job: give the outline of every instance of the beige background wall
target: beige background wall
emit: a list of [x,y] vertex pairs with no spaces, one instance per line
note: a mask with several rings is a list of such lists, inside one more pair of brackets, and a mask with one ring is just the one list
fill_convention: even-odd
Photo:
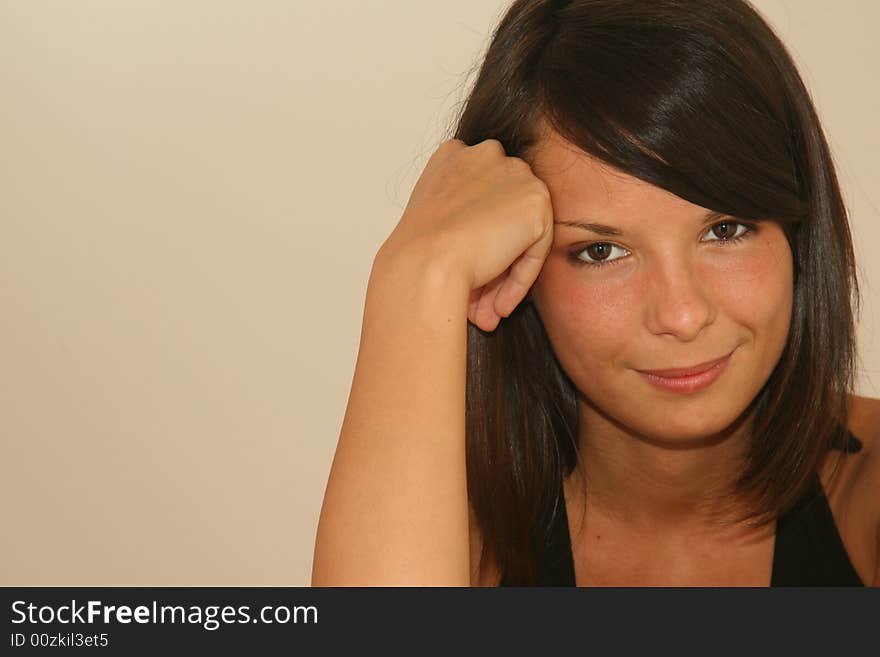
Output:
[[[483,49],[506,0],[282,2],[90,1],[1,1],[0,6],[0,446],[0,585],[308,585],[314,532],[355,362],[365,287],[373,254],[397,221],[425,161],[441,138],[450,110],[462,95],[467,71]],[[880,243],[880,138],[875,123],[880,113],[880,48],[873,36],[880,8],[873,0],[761,0],[757,2],[796,54],[824,118],[849,204],[865,288],[860,393],[880,397],[880,352],[874,333],[880,264],[871,254]]]

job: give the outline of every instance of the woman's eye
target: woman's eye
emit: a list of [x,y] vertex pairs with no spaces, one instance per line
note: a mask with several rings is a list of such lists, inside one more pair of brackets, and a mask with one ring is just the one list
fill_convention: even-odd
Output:
[[726,221],[715,224],[708,229],[707,235],[714,236],[715,240],[711,238],[706,241],[727,241],[734,240],[743,236],[752,229],[748,226],[738,222],[730,221]]
[[[578,248],[572,252],[570,257],[575,264],[596,267],[611,265],[631,254],[625,248],[609,242],[596,242],[583,248]],[[717,246],[734,246],[755,234],[757,229],[756,224],[749,224],[736,221],[724,221],[715,224],[708,228],[705,235],[708,236],[702,241],[715,242]]]
[[[626,255],[628,255],[628,251],[614,244],[605,242],[598,242],[590,245],[580,251],[577,255],[578,260],[586,264],[598,265],[613,262]],[[616,257],[611,257],[615,250],[619,253]]]

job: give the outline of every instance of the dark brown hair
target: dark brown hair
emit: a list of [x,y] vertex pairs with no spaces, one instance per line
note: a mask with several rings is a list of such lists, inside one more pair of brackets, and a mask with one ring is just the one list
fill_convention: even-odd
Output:
[[[755,9],[743,0],[518,0],[511,5],[495,31],[473,87],[456,120],[455,136],[471,146],[489,138],[500,140],[508,154],[528,160],[542,121],[580,149],[620,170],[700,206],[742,219],[779,221],[793,253],[793,308],[787,344],[773,373],[750,407],[755,411],[751,444],[736,490],[756,501],[750,519],[762,524],[787,511],[805,491],[831,445],[845,439],[846,399],[853,386],[858,286],[847,216],[829,148],[810,96],[786,48]],[[558,363],[534,306],[525,301],[490,334],[468,325],[467,418],[468,494],[483,536],[483,556],[492,555],[510,585],[528,585],[536,580],[535,550],[548,535],[562,481],[577,465],[577,390]]]

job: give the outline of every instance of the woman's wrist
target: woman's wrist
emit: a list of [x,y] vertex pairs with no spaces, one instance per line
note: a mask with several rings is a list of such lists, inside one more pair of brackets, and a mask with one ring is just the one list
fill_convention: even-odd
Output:
[[[470,285],[449,251],[438,244],[410,245],[405,249],[399,248],[388,240],[379,250],[375,256],[370,277],[369,288],[380,287],[389,288],[389,293],[396,294],[400,304],[413,302],[416,297],[428,303],[426,309],[458,310],[465,318],[470,294]],[[453,304],[453,308],[448,308],[447,304]]]

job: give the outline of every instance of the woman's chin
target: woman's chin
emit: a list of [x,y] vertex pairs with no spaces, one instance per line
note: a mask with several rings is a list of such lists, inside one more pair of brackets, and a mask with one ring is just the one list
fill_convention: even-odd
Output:
[[685,449],[705,447],[721,443],[735,433],[739,425],[735,417],[719,414],[704,418],[696,417],[691,413],[683,417],[667,416],[654,419],[645,418],[638,423],[645,429],[641,432],[638,427],[634,427],[637,433],[644,437],[649,442],[672,449]]

